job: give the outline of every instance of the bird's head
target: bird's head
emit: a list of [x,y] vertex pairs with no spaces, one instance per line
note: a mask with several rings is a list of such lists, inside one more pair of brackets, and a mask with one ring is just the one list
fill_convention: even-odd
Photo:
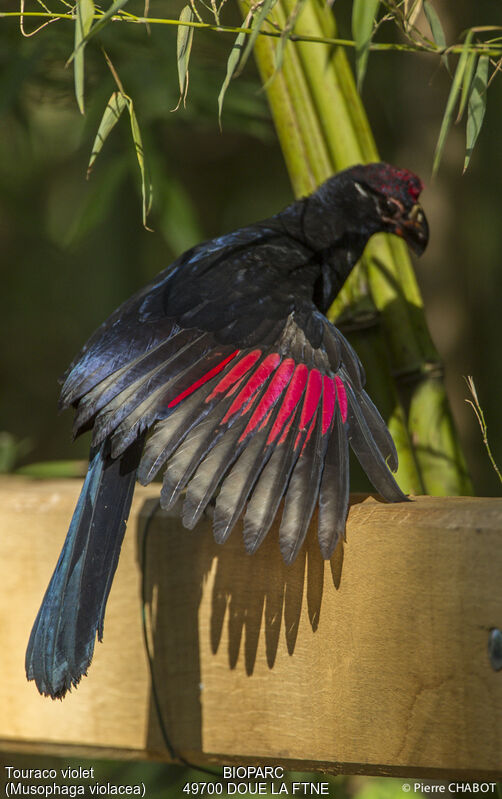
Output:
[[373,163],[365,165],[356,165],[338,173],[327,180],[311,195],[291,205],[278,215],[287,231],[303,239],[305,243],[318,257],[313,262],[321,272],[316,274],[313,297],[316,304],[323,311],[329,307],[362,254],[369,239],[375,234],[381,232],[392,233],[401,237],[420,256],[428,243],[428,223],[418,200],[423,187],[420,179],[410,172],[384,163]]
[[374,163],[366,165],[357,165],[340,173],[330,180],[338,182],[338,191],[342,190],[345,197],[344,201],[353,207],[354,215],[366,221],[367,225],[377,231],[393,233],[403,238],[418,255],[422,254],[428,242],[429,233],[427,221],[423,209],[417,200],[424,186],[419,178],[405,169],[400,169],[385,163]]

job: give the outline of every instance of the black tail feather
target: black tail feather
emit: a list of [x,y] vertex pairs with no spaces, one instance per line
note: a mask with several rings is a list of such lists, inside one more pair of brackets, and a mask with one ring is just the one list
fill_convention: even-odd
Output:
[[133,444],[120,460],[113,460],[108,456],[108,442],[92,452],[88,472],[68,532],[62,551],[33,627],[26,654],[26,671],[28,679],[35,681],[40,692],[55,698],[60,698],[85,675],[92,659],[96,634],[102,639],[105,608],[119,556],[133,494],[136,473],[143,442],[141,438]]

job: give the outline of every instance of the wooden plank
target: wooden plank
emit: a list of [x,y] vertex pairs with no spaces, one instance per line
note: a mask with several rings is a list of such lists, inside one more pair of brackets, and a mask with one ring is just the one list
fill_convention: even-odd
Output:
[[[420,497],[412,503],[393,505],[355,497],[349,516],[347,542],[326,565],[320,557],[312,528],[306,546],[291,568],[281,562],[275,529],[255,556],[248,557],[236,532],[223,548],[213,543],[207,519],[193,532],[185,531],[177,520],[159,512],[150,524],[146,547],[145,583],[152,610],[149,633],[154,652],[154,672],[162,717],[176,750],[193,763],[263,762],[351,773],[490,778],[502,777],[502,673],[492,669],[487,650],[490,629],[502,626],[502,499]],[[61,703],[41,698],[24,677],[24,651],[32,623],[61,546],[79,489],[78,481],[32,481],[7,477],[0,482],[0,653],[0,746],[27,752],[113,752],[115,756],[167,758],[152,694],[141,620],[141,552],[145,523],[155,504],[159,486],[137,490],[121,560],[108,605],[104,644],[98,644],[89,676]]]

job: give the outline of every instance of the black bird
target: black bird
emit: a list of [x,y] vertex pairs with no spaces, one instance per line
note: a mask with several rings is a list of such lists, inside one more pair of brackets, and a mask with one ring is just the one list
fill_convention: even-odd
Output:
[[318,505],[318,537],[323,558],[330,558],[345,528],[349,495],[349,443],[379,494],[391,502],[406,499],[391,474],[397,467],[397,452],[382,418],[364,390],[364,370],[351,345],[324,316],[373,234],[382,230],[402,236],[419,255],[429,239],[426,218],[417,200],[423,185],[412,173],[381,163],[352,167],[327,180],[317,191],[274,216],[191,248],[110,316],[88,341],[65,375],[60,404],[76,408],[74,434],[93,428],[89,468],[58,563],[31,632],[26,658],[27,676],[45,696],[61,697],[85,675],[92,658],[96,634],[102,639],[105,608],[120,552],[136,478],[145,486],[165,466],[160,505],[169,509],[186,488],[182,523],[192,529],[215,494],[214,535],[219,544],[225,541],[239,517],[244,514],[244,543],[249,554],[255,551],[265,537],[284,497],[278,544],[287,565],[298,555],[314,509]]

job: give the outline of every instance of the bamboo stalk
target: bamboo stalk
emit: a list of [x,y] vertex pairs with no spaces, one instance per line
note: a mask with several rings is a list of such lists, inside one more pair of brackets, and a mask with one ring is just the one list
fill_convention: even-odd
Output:
[[[366,360],[370,386],[383,388],[390,401],[383,410],[399,451],[400,465],[397,477],[404,491],[442,495],[471,494],[472,489],[458,441],[442,380],[437,376],[439,358],[427,328],[421,296],[405,244],[392,236],[378,235],[370,241],[361,264],[354,270],[343,291],[330,310],[330,319],[377,311],[381,320],[381,332],[374,328],[371,356]],[[343,48],[300,41],[289,42],[286,47],[281,71],[274,75],[275,41],[261,35],[255,43],[255,56],[268,97],[285,160],[296,196],[307,194],[334,172],[356,163],[379,160],[377,148]],[[336,38],[336,25],[332,12],[322,0],[307,0],[294,29],[299,36]],[[282,29],[295,5],[295,0],[277,0],[272,16]],[[387,356],[382,351],[381,335],[385,340]],[[409,409],[407,422],[404,407]]]

